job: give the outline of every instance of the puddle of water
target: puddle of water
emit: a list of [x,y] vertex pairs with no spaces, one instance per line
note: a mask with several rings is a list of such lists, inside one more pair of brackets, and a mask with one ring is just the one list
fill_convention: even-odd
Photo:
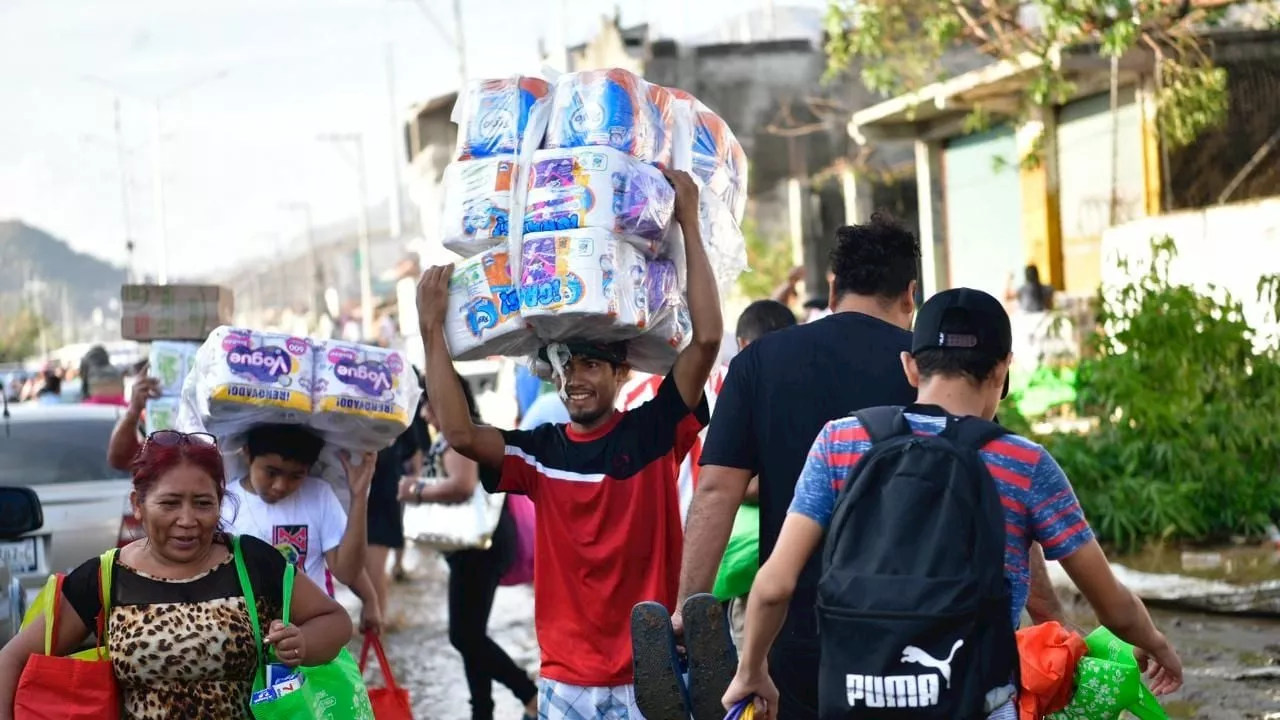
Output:
[[1113,562],[1135,570],[1153,573],[1170,573],[1240,584],[1248,584],[1280,579],[1280,550],[1268,545],[1245,545],[1213,548],[1185,548],[1162,546],[1151,546],[1139,553],[1108,555]]

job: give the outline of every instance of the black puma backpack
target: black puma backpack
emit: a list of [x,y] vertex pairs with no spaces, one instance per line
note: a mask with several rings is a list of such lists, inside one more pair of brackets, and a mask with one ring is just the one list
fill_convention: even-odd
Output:
[[821,647],[819,686],[820,717],[824,720],[875,718],[879,720],[981,720],[987,714],[987,694],[1016,682],[1018,661],[1009,588],[1004,575],[1005,517],[997,486],[977,451],[1007,431],[980,418],[948,418],[945,430],[937,436],[913,434],[901,408],[883,407],[856,412],[873,445],[859,460],[839,495],[826,536],[817,605]]

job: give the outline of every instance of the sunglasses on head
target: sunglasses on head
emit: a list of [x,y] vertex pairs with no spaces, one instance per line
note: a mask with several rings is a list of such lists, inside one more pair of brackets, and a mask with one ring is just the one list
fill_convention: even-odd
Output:
[[147,443],[162,447],[171,447],[191,444],[216,446],[216,439],[212,434],[201,432],[187,433],[171,430],[162,430],[151,433],[147,438]]

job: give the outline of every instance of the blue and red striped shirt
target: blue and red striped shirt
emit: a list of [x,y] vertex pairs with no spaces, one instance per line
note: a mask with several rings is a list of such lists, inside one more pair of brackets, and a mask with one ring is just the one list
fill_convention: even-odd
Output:
[[[1072,554],[1094,537],[1067,477],[1052,456],[1039,444],[1018,435],[1007,435],[987,444],[980,453],[996,483],[1005,511],[1006,529],[1005,574],[1011,584],[1013,605],[1011,610],[1016,628],[1028,595],[1029,585],[1028,550],[1033,541],[1041,544],[1048,560],[1059,560]],[[797,485],[789,512],[806,516],[826,529],[831,519],[839,492],[857,462],[871,447],[870,437],[857,418],[848,417],[829,422],[815,439]],[[932,435],[942,432],[946,418],[907,412],[906,418],[916,434]]]

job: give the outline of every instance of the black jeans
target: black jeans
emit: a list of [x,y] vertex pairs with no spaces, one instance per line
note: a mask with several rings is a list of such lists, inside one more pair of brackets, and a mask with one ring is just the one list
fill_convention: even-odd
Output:
[[459,551],[448,556],[450,571],[448,591],[449,609],[449,635],[451,644],[462,656],[471,698],[473,720],[493,720],[492,682],[496,681],[507,687],[524,704],[537,697],[537,687],[524,670],[517,665],[502,648],[487,635],[487,626],[499,581],[512,559],[510,550],[497,538],[494,547],[484,551]]

